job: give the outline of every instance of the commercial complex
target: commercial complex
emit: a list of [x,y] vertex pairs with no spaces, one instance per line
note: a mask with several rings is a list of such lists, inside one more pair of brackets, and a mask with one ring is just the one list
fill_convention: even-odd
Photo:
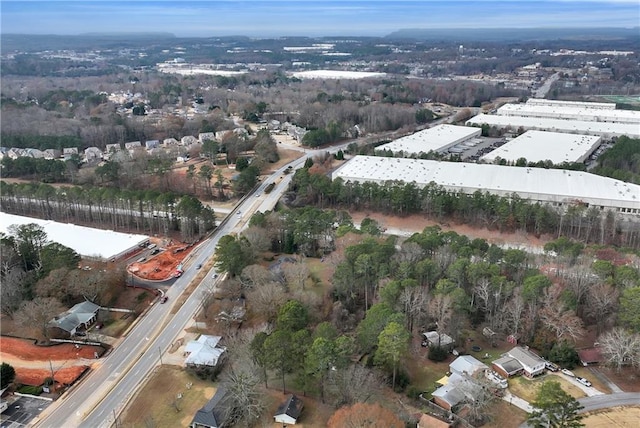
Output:
[[74,250],[83,257],[104,260],[118,259],[136,251],[140,246],[149,242],[149,237],[144,235],[130,234],[98,229],[46,220],[8,214],[0,211],[0,232],[8,233],[8,226],[13,225],[21,225],[34,223],[43,227],[49,240],[61,244]]
[[555,107],[570,107],[585,108],[603,110],[613,110],[617,108],[615,103],[582,102],[578,101],[572,101],[552,100],[540,98],[531,98],[527,100],[527,104],[531,105],[535,105]]
[[503,116],[517,116],[541,118],[549,118],[571,120],[602,122],[625,123],[640,125],[640,111],[626,110],[592,108],[584,105],[569,106],[563,105],[542,105],[528,102],[524,104],[506,104],[497,110],[497,114]]
[[598,136],[580,135],[541,131],[528,131],[523,134],[481,157],[480,160],[487,163],[494,163],[498,158],[503,159],[510,163],[515,163],[518,159],[523,158],[530,162],[534,162],[550,160],[554,164],[560,164],[564,162],[584,162],[600,145],[602,138]]
[[481,126],[484,124],[501,129],[510,129],[514,132],[521,128],[525,130],[537,130],[569,133],[601,136],[607,139],[614,137],[625,136],[632,138],[640,138],[640,125],[636,124],[586,121],[558,119],[525,117],[521,116],[508,116],[481,114],[468,120],[465,125],[476,126]]
[[475,128],[460,126],[442,124],[398,139],[386,144],[377,147],[376,150],[387,150],[396,153],[402,152],[404,156],[419,155],[420,153],[437,152],[442,152],[453,146],[475,137],[480,136],[482,130]]
[[640,186],[613,179],[584,172],[552,169],[452,162],[444,162],[427,160],[365,156],[356,156],[333,172],[332,179],[340,178],[346,182],[373,182],[381,184],[391,181],[412,182],[421,187],[433,182],[449,191],[458,191],[469,194],[479,191],[504,196],[510,196],[515,193],[524,199],[564,207],[577,203],[603,210],[612,210],[627,216],[640,217]]

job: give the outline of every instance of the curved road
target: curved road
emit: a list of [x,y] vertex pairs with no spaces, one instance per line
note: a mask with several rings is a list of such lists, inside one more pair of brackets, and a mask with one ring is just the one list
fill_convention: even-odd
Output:
[[600,395],[582,398],[578,400],[584,407],[579,413],[584,413],[607,408],[623,406],[636,406],[640,405],[640,393],[626,393],[617,393],[604,395]]

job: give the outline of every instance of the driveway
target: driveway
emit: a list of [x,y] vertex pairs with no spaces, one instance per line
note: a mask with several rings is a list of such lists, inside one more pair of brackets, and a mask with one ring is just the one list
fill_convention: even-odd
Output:
[[563,378],[570,383],[575,386],[579,388],[589,397],[604,395],[604,393],[600,391],[593,387],[588,387],[584,385],[577,381],[575,377],[568,376],[560,372],[559,371],[556,375]]

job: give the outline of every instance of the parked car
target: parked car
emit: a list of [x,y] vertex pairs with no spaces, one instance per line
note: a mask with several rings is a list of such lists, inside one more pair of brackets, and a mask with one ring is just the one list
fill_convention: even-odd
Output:
[[86,332],[82,331],[78,331],[74,334],[77,336],[81,336],[82,337],[86,336]]
[[576,377],[576,380],[580,383],[588,387],[591,387],[592,385],[592,383],[586,379],[582,377]]
[[162,297],[160,301],[161,304],[163,304],[167,302],[168,301],[168,297],[166,295]]
[[575,374],[569,370],[567,369],[562,369],[561,372],[567,376],[574,377],[575,377]]
[[547,361],[545,364],[546,369],[552,372],[556,372],[559,371],[559,367],[555,364]]

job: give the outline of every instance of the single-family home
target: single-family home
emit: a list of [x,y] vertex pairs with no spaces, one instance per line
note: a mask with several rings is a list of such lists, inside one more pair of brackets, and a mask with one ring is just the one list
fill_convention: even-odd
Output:
[[199,133],[198,139],[200,143],[203,143],[208,140],[209,141],[213,141],[216,139],[216,135],[215,132],[202,132],[204,133]]
[[446,384],[436,389],[432,394],[433,400],[435,404],[449,411],[454,411],[456,406],[462,403],[466,398],[463,383],[468,382],[465,378],[458,374],[453,373],[448,379]]
[[448,428],[452,426],[451,422],[443,418],[438,417],[434,414],[429,414],[423,413],[418,421],[417,428]]
[[33,148],[26,148],[24,152],[24,156],[27,157],[35,158],[39,159],[44,158],[44,154],[41,150]]
[[215,139],[218,141],[223,141],[227,136],[231,134],[231,131],[227,130],[221,130],[223,131],[219,131],[215,132]]
[[73,155],[77,155],[79,154],[78,149],[77,147],[69,147],[67,148],[63,148],[62,155],[62,156],[65,161],[70,159]]
[[597,347],[589,348],[582,349],[577,351],[578,355],[583,366],[594,365],[599,364],[603,359],[601,349]]
[[516,346],[505,354],[517,360],[523,366],[523,374],[529,377],[533,377],[543,373],[545,369],[545,360],[534,353],[527,348]]
[[174,138],[167,138],[163,140],[163,144],[165,147],[170,146],[174,146],[179,144],[178,140],[177,140]]
[[132,141],[134,142],[129,142],[125,143],[125,149],[132,155],[133,155],[135,151],[142,149],[142,145],[140,141]]
[[487,370],[489,367],[485,364],[470,355],[464,355],[456,358],[449,366],[451,373],[456,373],[462,376],[466,375],[474,377],[478,372]]
[[225,402],[228,394],[224,388],[218,388],[213,397],[199,410],[195,414],[190,425],[190,428],[223,428],[228,426],[227,421],[227,407]]
[[0,160],[4,158],[7,154],[9,150],[7,147],[0,147]]
[[117,152],[121,150],[122,148],[120,144],[121,143],[115,143],[111,144],[107,144],[105,150],[105,154],[108,154]]
[[438,346],[443,348],[447,348],[451,349],[455,345],[453,338],[444,333],[439,333],[436,331],[428,331],[430,332],[423,333],[424,339],[426,342],[427,346]]
[[49,328],[53,330],[53,332],[60,336],[73,336],[79,331],[85,330],[97,320],[97,316],[100,306],[90,301],[85,301],[75,305],[67,311],[57,316],[49,322]]
[[192,136],[183,136],[180,141],[181,145],[186,146],[190,146],[194,144],[197,144],[199,141],[196,137]]
[[13,147],[6,152],[6,156],[14,160],[20,157],[24,156],[25,150],[21,148],[17,148]]
[[87,163],[96,162],[102,160],[103,156],[102,152],[99,148],[95,147],[89,147],[84,150],[84,154],[85,160]]
[[516,359],[506,355],[492,362],[492,368],[498,373],[506,378],[518,375],[523,371],[523,366]]
[[217,346],[222,338],[220,336],[202,335],[198,339],[187,343],[184,353],[186,356],[185,365],[190,366],[209,366],[213,367],[217,365],[221,355],[225,352],[226,348]]
[[279,406],[274,415],[275,422],[283,424],[291,425],[295,425],[301,413],[304,406],[303,402],[295,395],[292,394],[287,397],[287,399]]
[[159,147],[160,143],[159,140],[149,140],[145,141],[145,148],[148,150],[154,149]]
[[59,159],[62,154],[61,150],[55,149],[46,149],[43,151],[44,157],[45,159],[50,160]]

